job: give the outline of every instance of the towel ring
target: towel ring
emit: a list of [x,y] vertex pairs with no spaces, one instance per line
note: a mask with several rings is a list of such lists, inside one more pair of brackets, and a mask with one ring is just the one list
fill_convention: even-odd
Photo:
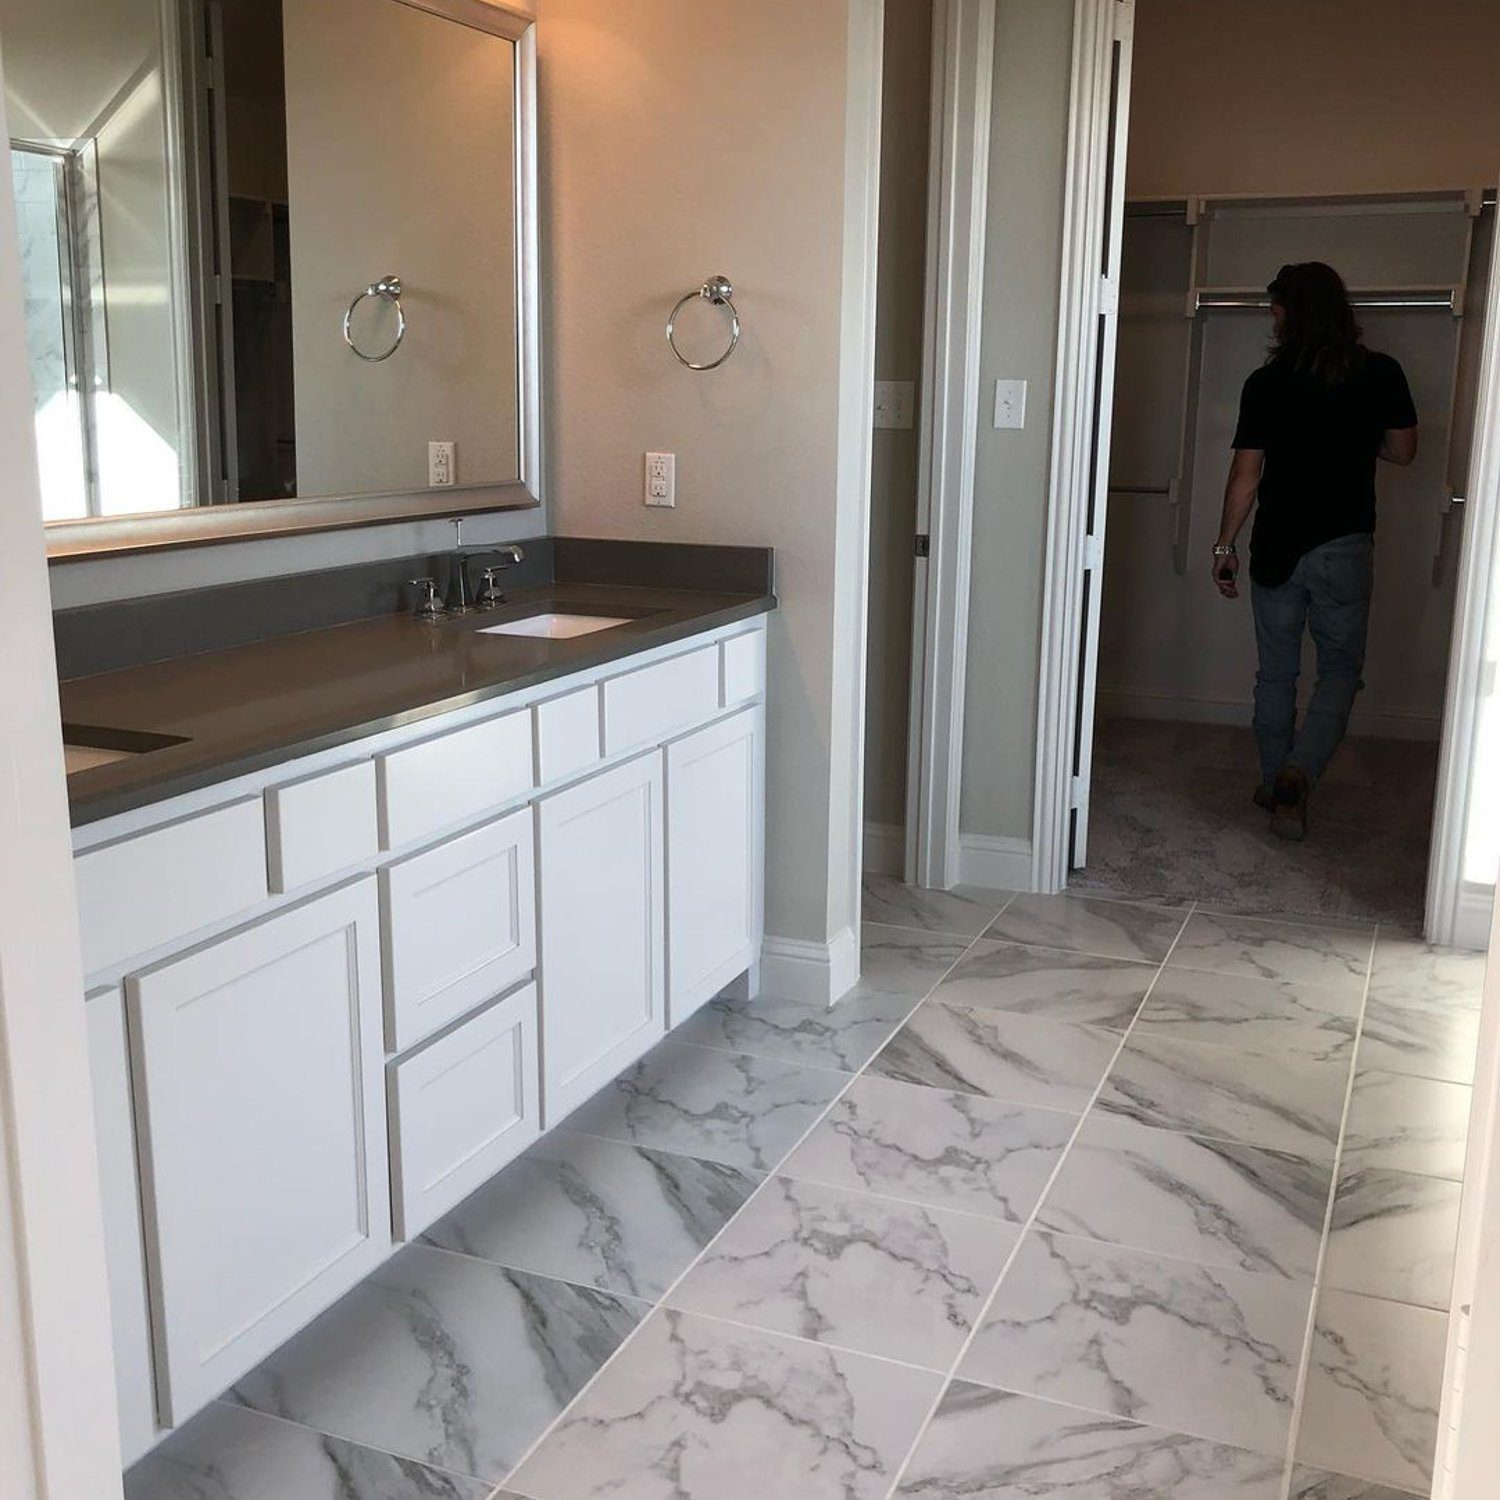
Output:
[[[701,372],[718,368],[733,354],[741,338],[741,323],[732,299],[734,291],[732,283],[723,274],[712,277],[699,288],[685,295],[674,307],[667,322],[666,335],[668,343],[679,362],[690,370]],[[731,318],[730,342],[722,355],[710,362],[698,363],[687,358],[676,345],[675,336],[676,320],[684,307],[699,299],[727,309]]]
[[[366,362],[381,362],[391,357],[400,346],[405,336],[407,325],[401,299],[403,290],[401,279],[395,275],[389,274],[369,286],[352,300],[343,318],[343,336],[346,343],[355,355]],[[361,301],[377,296],[394,306],[397,317],[397,329],[394,340],[384,352],[376,354],[367,353],[356,344],[351,329],[353,316]]]

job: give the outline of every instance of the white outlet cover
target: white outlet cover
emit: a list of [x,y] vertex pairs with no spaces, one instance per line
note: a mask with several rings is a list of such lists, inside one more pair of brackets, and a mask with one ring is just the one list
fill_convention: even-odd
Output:
[[915,415],[914,403],[915,385],[910,381],[875,381],[874,426],[876,430],[909,430],[914,427]]
[[1021,430],[1025,427],[1027,392],[1027,381],[1022,379],[1001,379],[996,381],[993,426],[997,429]]
[[648,452],[645,456],[644,503],[647,507],[675,508],[675,453]]
[[456,484],[456,444],[452,441],[429,441],[428,449],[429,486],[434,487],[446,487]]

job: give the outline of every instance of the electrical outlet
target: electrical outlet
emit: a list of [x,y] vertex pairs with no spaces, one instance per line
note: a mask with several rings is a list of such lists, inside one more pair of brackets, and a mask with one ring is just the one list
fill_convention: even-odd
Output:
[[997,429],[1023,429],[1025,425],[1027,381],[1015,379],[996,380],[993,426]]
[[645,456],[645,471],[644,502],[647,507],[675,508],[675,454],[647,452]]
[[456,444],[451,441],[431,441],[428,445],[428,457],[429,485],[434,488],[453,486],[456,482]]
[[877,430],[911,430],[914,426],[914,381],[875,381],[874,426]]

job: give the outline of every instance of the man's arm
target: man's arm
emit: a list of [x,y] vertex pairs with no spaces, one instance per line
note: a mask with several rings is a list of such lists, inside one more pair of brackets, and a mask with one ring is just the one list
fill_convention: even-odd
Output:
[[1381,460],[1400,466],[1409,466],[1414,460],[1418,447],[1418,428],[1414,425],[1406,428],[1389,429],[1384,433],[1378,456]]
[[[1254,506],[1264,467],[1264,450],[1244,448],[1235,450],[1226,487],[1217,545],[1228,546],[1234,544]],[[1238,598],[1237,578],[1239,567],[1238,556],[1215,556],[1212,560],[1214,582],[1223,596],[1230,599]]]

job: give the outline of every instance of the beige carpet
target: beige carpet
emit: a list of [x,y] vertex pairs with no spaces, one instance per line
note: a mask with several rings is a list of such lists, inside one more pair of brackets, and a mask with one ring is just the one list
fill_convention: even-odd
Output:
[[1364,918],[1419,928],[1421,922],[1438,756],[1437,744],[1365,738],[1345,741],[1311,803],[1309,837],[1301,846],[1284,842],[1269,834],[1266,815],[1249,801],[1258,762],[1249,728],[1109,718],[1098,723],[1088,868],[1075,872],[1072,886],[1134,896],[1196,900],[1241,911]]

